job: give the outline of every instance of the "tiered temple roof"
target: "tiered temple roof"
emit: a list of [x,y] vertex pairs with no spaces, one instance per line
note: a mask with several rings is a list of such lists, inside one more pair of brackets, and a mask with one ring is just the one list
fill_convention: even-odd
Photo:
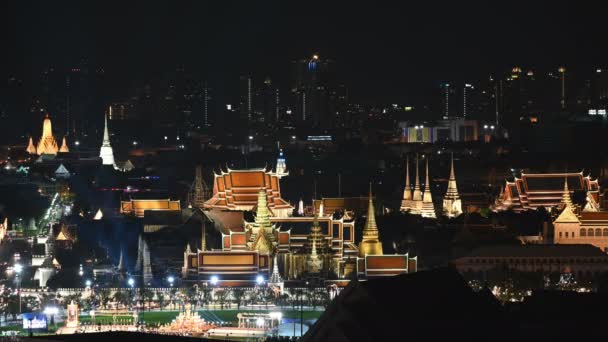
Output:
[[547,208],[559,206],[562,201],[564,178],[568,183],[569,192],[580,191],[584,191],[593,198],[595,202],[599,202],[599,184],[597,180],[592,180],[589,175],[583,177],[583,172],[575,173],[522,174],[521,178],[517,178],[512,182],[507,181],[501,196],[498,200],[495,209],[502,210],[512,209],[516,211],[535,209],[541,206]]
[[214,174],[213,196],[204,203],[204,208],[210,209],[237,210],[249,211],[254,210],[257,204],[257,198],[259,190],[264,190],[266,198],[267,206],[273,216],[289,216],[292,212],[294,208],[287,202],[281,198],[280,190],[279,177],[274,173],[265,169],[233,170],[228,169],[227,173],[223,171],[219,174]]
[[59,149],[56,141],[53,135],[52,128],[52,123],[47,113],[43,122],[43,130],[42,135],[37,147],[36,153],[39,155],[47,154],[56,155]]

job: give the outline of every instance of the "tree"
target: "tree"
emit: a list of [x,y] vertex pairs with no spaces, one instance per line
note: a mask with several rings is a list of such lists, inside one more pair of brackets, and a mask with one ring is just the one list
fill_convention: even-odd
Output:
[[212,289],[206,286],[202,288],[202,295],[203,305],[206,304],[208,305],[209,303],[210,302]]
[[233,288],[232,294],[235,300],[235,302],[237,305],[237,310],[240,310],[240,307],[242,303],[243,299],[245,295],[245,291],[241,288],[235,288],[234,290]]
[[221,309],[225,308],[224,307],[225,302],[226,304],[227,295],[226,291],[222,289],[215,292],[216,301],[220,304]]
[[100,301],[101,307],[105,309],[110,299],[110,290],[106,288],[102,288],[98,290]]
[[[148,288],[144,288],[142,291],[142,302],[144,303],[148,302],[148,309],[150,312],[151,306],[151,304],[154,298],[154,293]],[[145,304],[144,305],[144,312],[145,310]]]
[[156,297],[160,308],[160,312],[161,310],[162,312],[164,307],[165,301],[164,293],[162,291],[157,291],[156,293]]

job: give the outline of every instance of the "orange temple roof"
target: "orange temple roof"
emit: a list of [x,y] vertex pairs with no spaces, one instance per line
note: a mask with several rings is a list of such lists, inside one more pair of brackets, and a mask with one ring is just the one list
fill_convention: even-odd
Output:
[[599,199],[599,184],[597,180],[593,180],[588,176],[583,176],[582,172],[577,173],[560,173],[530,174],[522,173],[521,178],[517,178],[512,182],[507,181],[505,185],[503,197],[501,200],[510,202],[509,207],[518,210],[534,209],[543,206],[547,208],[557,206],[561,203],[563,192],[565,178],[568,182],[568,187],[571,192],[578,191],[585,191],[590,193],[597,202]]
[[211,198],[204,203],[204,208],[211,209],[236,210],[254,210],[257,203],[257,197],[260,189],[265,189],[267,202],[268,207],[274,215],[282,215],[292,211],[293,207],[288,202],[281,198],[279,179],[276,175],[264,169],[236,170],[232,170],[228,169],[228,172],[221,171],[220,174],[215,173],[214,178],[213,194]]

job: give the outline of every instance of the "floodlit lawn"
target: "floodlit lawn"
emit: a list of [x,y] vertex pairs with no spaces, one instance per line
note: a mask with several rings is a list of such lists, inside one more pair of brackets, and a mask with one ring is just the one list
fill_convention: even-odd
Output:
[[[239,311],[235,310],[197,310],[197,311],[201,317],[208,321],[213,321],[220,320],[226,322],[237,322],[237,314],[240,312],[256,312],[265,313],[270,311],[264,310],[249,310],[243,309]],[[149,324],[162,324],[169,323],[180,313],[176,311],[147,311],[143,313],[143,320]],[[323,311],[304,311],[303,316],[304,320],[316,319],[320,317]],[[99,315],[95,317],[96,323],[111,324],[113,320],[112,315]],[[283,315],[284,318],[291,318],[300,319],[300,311],[284,310]],[[126,324],[131,324],[133,317],[129,315],[116,316],[118,322],[126,322]],[[81,316],[80,319],[81,323],[92,323],[92,318],[89,316]],[[140,318],[142,318],[142,313],[140,313]]]

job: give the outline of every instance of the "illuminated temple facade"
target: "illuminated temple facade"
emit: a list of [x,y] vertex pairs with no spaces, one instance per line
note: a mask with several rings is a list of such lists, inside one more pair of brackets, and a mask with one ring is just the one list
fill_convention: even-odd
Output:
[[548,209],[554,207],[559,206],[562,201],[564,179],[566,179],[569,187],[570,195],[575,191],[581,191],[585,192],[590,203],[589,206],[598,207],[599,199],[599,184],[597,180],[593,180],[589,175],[585,176],[581,173],[562,173],[530,174],[522,173],[521,178],[516,178],[513,182],[507,181],[498,198],[495,204],[494,209],[499,211],[504,210],[509,210],[520,211],[532,209],[536,209],[542,206]]
[[[53,135],[52,128],[52,124],[48,114],[47,114],[43,122],[43,128],[42,135],[38,143],[35,153],[39,155],[47,154],[50,155],[55,155],[59,152],[59,147]],[[31,154],[33,154],[32,143],[30,139],[30,143],[27,150]]]
[[349,201],[334,199],[327,200],[328,209],[324,210],[324,200],[314,202],[314,213],[307,216],[292,216],[293,207],[289,206],[289,210],[277,210],[277,206],[282,206],[285,202],[280,196],[278,179],[264,170],[230,171],[215,176],[214,196],[205,203],[204,211],[208,217],[218,220],[229,220],[236,209],[256,211],[254,220],[242,219],[240,226],[228,221],[222,224],[220,229],[221,240],[219,248],[209,249],[205,242],[199,248],[187,243],[185,247],[182,273],[185,281],[207,281],[216,276],[219,284],[225,286],[246,286],[254,284],[257,276],[261,275],[266,279],[281,277],[285,282],[343,280],[400,274],[416,271],[417,260],[406,255],[384,254],[376,222],[371,193],[368,199],[366,224],[360,244],[356,243],[355,223],[353,211],[344,209],[345,204],[359,205],[361,198],[354,198]]
[[400,208],[400,212],[406,212],[415,215],[419,215],[426,218],[436,218],[436,214],[431,192],[430,187],[429,169],[428,158],[426,160],[426,165],[425,184],[424,191],[421,191],[419,172],[419,161],[416,156],[415,184],[412,192],[410,185],[409,166],[409,157],[406,161],[406,181]]
[[599,211],[588,207],[581,210],[577,210],[572,203],[568,182],[565,182],[564,188],[562,192],[562,199],[561,204],[563,208],[561,212],[553,222],[554,230],[554,244],[589,244],[599,248],[605,252],[608,252],[608,211]]
[[290,216],[295,208],[281,197],[279,181],[281,177],[276,172],[268,171],[264,169],[240,170],[230,170],[229,168],[227,172],[222,171],[218,174],[214,173],[213,193],[211,198],[204,203],[203,207],[206,209],[211,209],[245,211],[250,211],[254,210],[257,204],[258,192],[262,187],[265,191],[267,206],[272,216]]

